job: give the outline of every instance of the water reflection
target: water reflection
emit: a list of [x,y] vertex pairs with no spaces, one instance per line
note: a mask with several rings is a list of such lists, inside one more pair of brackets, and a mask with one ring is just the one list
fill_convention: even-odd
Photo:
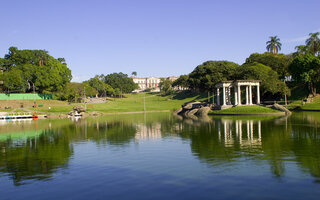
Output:
[[[235,142],[239,143],[241,148],[254,145],[261,146],[261,120],[256,121],[250,120],[242,121],[244,120],[230,120],[222,119],[220,124],[219,122],[218,127],[218,135],[219,141],[220,143],[222,139],[221,136],[221,129],[223,129],[223,135],[224,143],[226,147],[233,146]],[[222,124],[223,128],[220,128]],[[254,123],[255,125],[255,130],[254,127]]]
[[0,157],[0,172],[8,174],[16,185],[24,184],[26,180],[33,179],[40,180],[49,179],[58,168],[64,168],[66,167],[70,157],[73,153],[73,147],[66,135],[60,134],[55,134],[55,132],[48,130],[43,130],[39,137],[29,137],[23,140],[15,140],[9,139],[5,141],[0,141],[0,146],[1,150]]
[[137,131],[135,135],[135,139],[136,141],[143,140],[157,139],[162,138],[161,129],[161,123],[158,123],[158,122],[148,126],[144,124],[141,123],[136,125],[136,129]]
[[89,142],[106,149],[113,148],[123,149],[133,144],[137,145],[141,141],[155,140],[162,139],[162,141],[173,137],[189,143],[192,152],[195,157],[209,167],[223,167],[227,165],[234,165],[251,161],[256,165],[268,165],[274,177],[284,177],[289,164],[297,166],[301,169],[301,173],[307,173],[312,175],[316,181],[320,181],[320,137],[317,131],[320,124],[320,115],[316,114],[296,113],[289,117],[276,118],[268,117],[220,117],[201,119],[191,119],[175,118],[168,113],[162,114],[109,116],[98,118],[80,119],[76,121],[66,120],[46,120],[35,122],[0,124],[0,174],[8,176],[12,179],[15,185],[25,184],[30,180],[50,180],[58,170],[67,169],[68,164],[74,155],[74,144],[81,145]]

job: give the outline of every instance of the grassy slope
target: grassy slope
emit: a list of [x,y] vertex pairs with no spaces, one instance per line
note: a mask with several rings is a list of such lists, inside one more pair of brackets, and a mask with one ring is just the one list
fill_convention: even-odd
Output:
[[[33,100],[13,100],[9,101],[5,100],[1,100],[3,101],[0,101],[0,112],[23,112],[42,111],[47,111],[49,107],[53,108],[49,111],[54,112],[66,112],[70,111],[75,104],[71,105],[67,104],[69,103],[64,101],[50,100],[35,100],[38,105],[42,103],[43,107],[34,108],[32,107],[33,103]],[[11,107],[10,109],[4,109],[6,106]],[[23,106],[23,108],[21,108],[21,103]]]
[[210,111],[210,113],[215,114],[243,114],[266,113],[275,113],[280,112],[280,111],[265,107],[254,105],[250,106],[241,106],[233,107],[228,109],[220,110]]
[[[86,104],[88,112],[106,112],[110,113],[125,112],[138,112],[144,110],[144,95],[145,95],[146,109],[148,111],[152,111],[171,110],[175,109],[180,108],[183,103],[194,100],[197,101],[205,100],[208,98],[204,95],[194,94],[184,92],[176,94],[165,96],[159,96],[155,93],[151,94],[129,94],[124,98],[110,98],[106,103],[96,104]],[[24,106],[23,110],[30,111],[36,111],[46,113],[66,113],[72,110],[73,107],[77,105],[84,105],[82,104],[70,104],[64,101],[50,100],[37,100],[36,103],[39,104],[43,104],[43,107],[33,108],[32,109],[33,101],[31,100],[15,101],[0,101],[0,111],[6,112],[10,112],[14,110],[21,112],[20,105],[23,102]],[[5,110],[4,108],[5,106],[9,106],[13,109]]]
[[[87,105],[88,111],[97,111],[114,113],[117,112],[138,112],[144,110],[144,94],[128,94],[127,98],[117,99],[112,99],[106,103],[100,104],[91,104]],[[155,94],[146,94],[145,98],[146,110],[149,111],[171,110],[175,109],[180,108],[183,103],[194,100],[206,100],[202,97],[200,95],[196,95],[191,97],[177,98],[177,95],[163,96],[159,96]]]
[[320,112],[320,97],[318,96],[314,98],[312,103],[308,103],[302,106],[301,105],[301,109],[306,110],[319,110]]

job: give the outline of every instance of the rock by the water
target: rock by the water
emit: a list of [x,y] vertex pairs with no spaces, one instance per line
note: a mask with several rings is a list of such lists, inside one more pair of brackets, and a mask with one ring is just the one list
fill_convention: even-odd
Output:
[[180,114],[183,110],[183,108],[180,108],[176,110],[172,113],[177,115]]
[[194,115],[198,112],[199,109],[192,109],[194,110],[190,110],[187,115],[189,116]]
[[197,113],[197,115],[201,116],[205,116],[209,114],[207,113],[212,109],[209,107],[203,107],[199,109]]
[[208,114],[208,113],[211,109],[210,104],[201,102],[188,102],[181,106],[183,107],[173,112],[175,114],[181,115],[187,117],[195,117],[195,115],[199,116],[203,116]]
[[85,108],[84,108],[81,106],[75,106],[73,109],[74,113],[76,111],[79,113],[86,112]]
[[189,102],[183,105],[183,109],[191,110],[192,109],[196,107],[198,107],[196,106],[203,103],[200,102]]
[[275,103],[275,104],[272,105],[272,108],[276,110],[282,111],[286,113],[286,115],[290,115],[291,113],[292,112],[288,110],[288,109],[281,105]]

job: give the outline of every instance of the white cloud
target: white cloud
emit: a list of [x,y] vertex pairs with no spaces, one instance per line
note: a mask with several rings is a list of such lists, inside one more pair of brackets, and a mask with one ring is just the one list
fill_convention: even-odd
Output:
[[[300,42],[304,42],[309,38],[309,34],[307,34],[307,35],[294,38],[289,39],[285,39],[284,38],[283,43],[293,43]],[[312,32],[312,33],[319,32],[320,32],[320,28],[318,29],[317,29],[313,31]]]
[[307,36],[304,36],[295,38],[287,39],[285,39],[284,38],[283,43],[290,43],[303,42],[309,37]]

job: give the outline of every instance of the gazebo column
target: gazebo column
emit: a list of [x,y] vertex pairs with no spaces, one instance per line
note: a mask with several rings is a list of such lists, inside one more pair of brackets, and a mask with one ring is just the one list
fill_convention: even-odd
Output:
[[214,100],[215,96],[214,98],[214,89],[212,92],[212,103],[213,105],[215,101]]
[[217,105],[220,105],[220,99],[219,88],[217,88]]
[[241,88],[239,84],[238,87],[238,105],[241,105]]
[[257,104],[260,104],[260,94],[259,83],[257,86]]
[[227,87],[227,99],[228,97],[227,105],[231,105],[231,97],[230,99],[231,95],[231,88],[229,87]]
[[226,105],[226,90],[224,86],[223,87],[223,105]]
[[237,102],[238,96],[238,90],[237,92],[238,88],[236,87],[234,87],[234,90],[235,94],[234,92],[235,105],[238,105],[238,100]]
[[249,85],[249,104],[252,105],[252,87],[253,86]]
[[248,86],[246,86],[246,105],[250,104],[249,103],[248,92]]

